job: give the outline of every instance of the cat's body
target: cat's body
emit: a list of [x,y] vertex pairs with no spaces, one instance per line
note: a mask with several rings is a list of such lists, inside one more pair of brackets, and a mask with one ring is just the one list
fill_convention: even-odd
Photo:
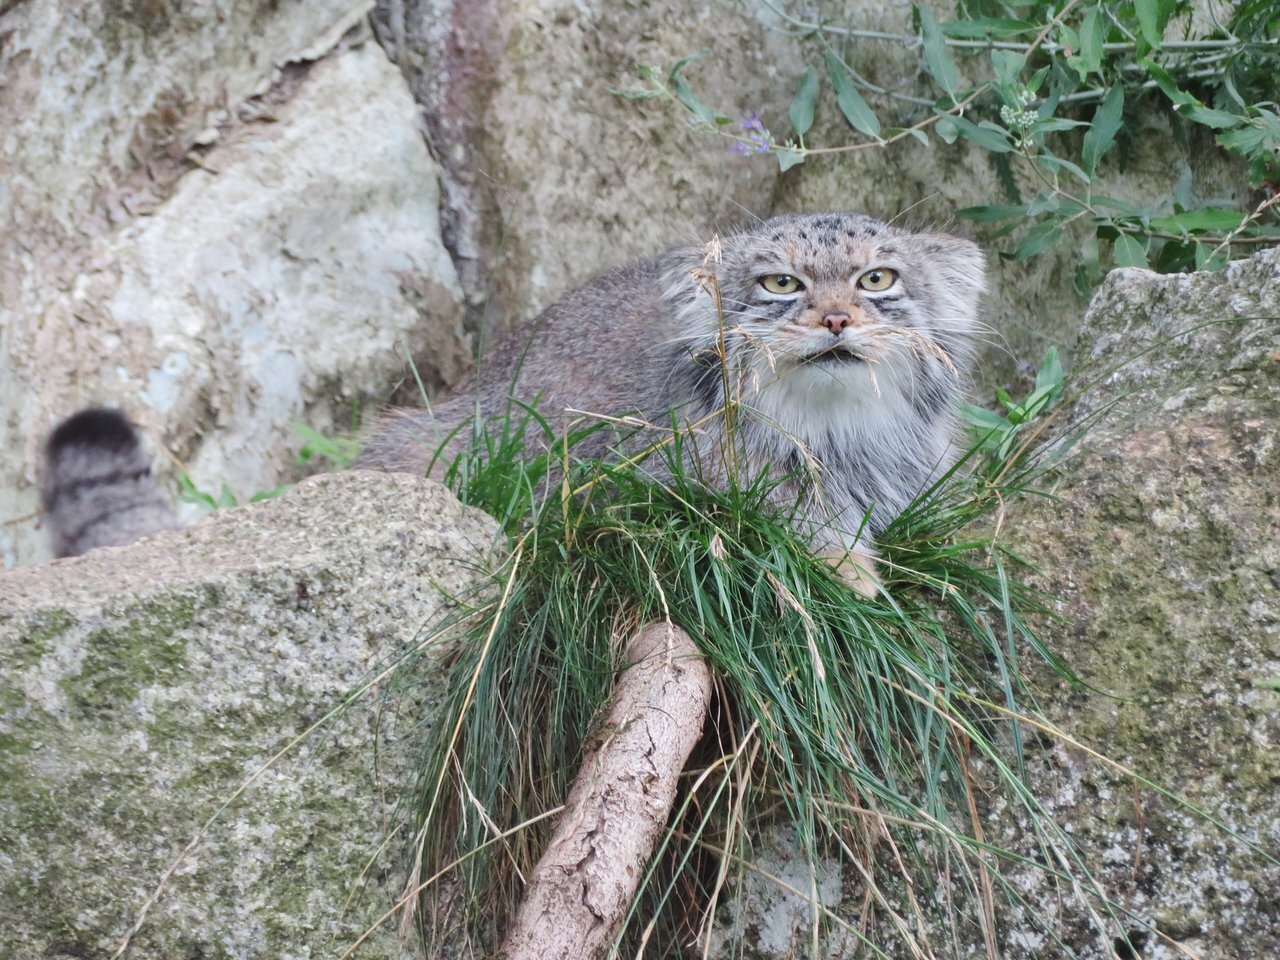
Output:
[[[369,434],[357,465],[425,474],[433,462],[446,463],[470,435],[464,424],[476,414],[499,417],[511,408],[511,397],[536,407],[555,429],[585,417],[638,418],[651,426],[602,430],[574,449],[578,455],[601,455],[613,444],[632,452],[670,435],[673,419],[681,426],[686,463],[705,483],[723,484],[730,469],[748,480],[764,470],[783,480],[773,494],[817,552],[838,564],[855,588],[875,592],[871,541],[951,460],[954,407],[965,390],[983,281],[983,256],[970,241],[942,235],[911,233],[864,216],[830,214],[777,217],[705,246],[680,248],[608,271],[503,339],[473,374],[432,410],[405,411],[383,418]],[[45,502],[59,556],[130,539],[174,525],[172,516],[152,481],[128,420],[108,411],[83,411],[54,432],[46,452]],[[453,448],[437,461],[438,445],[457,428]]]
[[[584,415],[635,416],[655,426],[630,440],[628,450],[656,441],[675,418],[686,427],[685,449],[698,474],[716,483],[727,469],[789,477],[775,494],[784,509],[800,504],[794,520],[818,553],[836,559],[850,555],[865,571],[873,537],[950,464],[954,408],[967,383],[983,276],[983,256],[971,242],[948,236],[911,233],[853,214],[776,217],[704,247],[682,248],[606,272],[503,339],[472,377],[432,410],[406,411],[385,419],[369,434],[360,465],[425,474],[443,437],[475,414],[501,416],[513,397],[536,407],[556,427]],[[595,455],[619,434],[606,430],[576,452]],[[732,397],[732,442],[726,440],[725,396]]]

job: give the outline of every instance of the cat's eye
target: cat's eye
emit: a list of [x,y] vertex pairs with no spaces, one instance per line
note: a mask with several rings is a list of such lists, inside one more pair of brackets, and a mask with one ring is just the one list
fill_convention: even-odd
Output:
[[760,285],[767,291],[774,294],[791,294],[803,289],[803,285],[795,276],[778,274],[762,276],[759,280]]
[[887,290],[896,282],[898,275],[896,271],[886,268],[876,268],[866,272],[859,277],[856,283],[859,288],[872,292],[877,292]]

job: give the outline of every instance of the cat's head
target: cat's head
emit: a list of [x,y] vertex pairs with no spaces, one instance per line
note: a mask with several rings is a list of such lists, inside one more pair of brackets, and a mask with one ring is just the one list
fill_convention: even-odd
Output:
[[866,216],[846,214],[785,215],[755,224],[705,246],[679,249],[668,254],[667,290],[692,346],[705,350],[723,328],[728,355],[739,368],[752,368],[762,389],[775,382],[788,392],[831,392],[836,403],[847,393],[863,394],[896,384],[902,394],[922,377],[952,376],[958,383],[966,374],[972,358],[979,300],[984,286],[984,255],[971,241],[941,234],[910,232]]

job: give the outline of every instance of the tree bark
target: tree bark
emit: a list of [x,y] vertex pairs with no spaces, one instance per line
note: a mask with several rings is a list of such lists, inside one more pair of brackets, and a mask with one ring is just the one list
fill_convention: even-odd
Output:
[[589,960],[603,955],[616,936],[674,802],[678,778],[702,730],[711,694],[709,670],[687,633],[669,623],[650,623],[641,628],[626,650],[630,665],[620,675],[606,721],[586,754],[553,837],[530,878],[524,898],[500,953],[501,960]]

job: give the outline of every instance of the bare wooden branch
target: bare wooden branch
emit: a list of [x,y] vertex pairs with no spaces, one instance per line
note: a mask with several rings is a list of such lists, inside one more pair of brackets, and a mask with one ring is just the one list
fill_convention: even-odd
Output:
[[620,675],[608,715],[586,755],[552,840],[530,878],[524,898],[500,954],[503,960],[591,960],[604,954],[616,936],[674,802],[678,778],[702,730],[711,695],[710,672],[687,633],[668,623],[649,623],[640,630],[627,649],[628,668]]

